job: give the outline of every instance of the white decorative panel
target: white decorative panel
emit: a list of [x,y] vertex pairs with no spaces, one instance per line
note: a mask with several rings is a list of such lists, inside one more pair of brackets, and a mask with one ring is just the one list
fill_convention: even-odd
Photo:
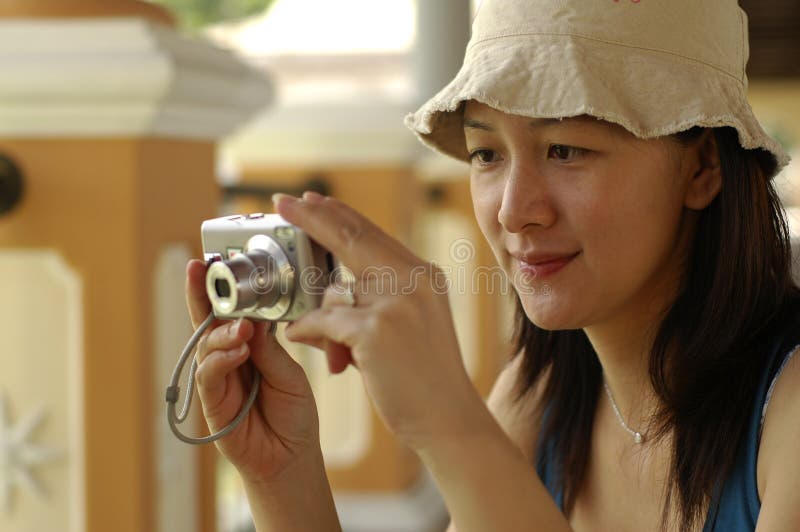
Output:
[[489,287],[498,290],[504,289],[503,274],[498,268],[478,269],[475,260],[476,250],[483,235],[475,234],[471,224],[461,216],[448,212],[429,212],[422,217],[419,227],[420,245],[423,257],[436,263],[447,275],[449,280],[448,293],[456,331],[465,366],[469,375],[474,376],[479,363],[476,295]]
[[320,437],[324,458],[328,466],[341,468],[349,466],[359,461],[367,451],[371,442],[371,410],[361,377],[357,370],[351,366],[343,373],[333,376],[329,372],[324,351],[298,344],[294,344],[281,337],[281,342],[303,367],[307,374],[313,390],[318,409],[320,424]]
[[[191,257],[189,248],[184,244],[173,244],[164,248],[159,255],[155,267],[154,297],[155,387],[152,392],[157,398],[153,415],[155,426],[158,472],[156,500],[158,531],[165,532],[198,530],[197,515],[197,472],[198,462],[197,447],[180,442],[172,433],[166,421],[164,395],[174,367],[181,351],[192,333],[192,328],[185,302],[184,290],[186,265]],[[191,435],[198,434],[197,414],[201,408],[199,400],[196,396],[192,406],[192,415],[180,426],[183,432]],[[180,391],[186,392],[185,374]],[[184,403],[181,396],[179,409]],[[188,373],[188,363],[184,373]]]
[[2,304],[0,308],[0,530],[18,532],[62,531],[81,532],[85,531],[85,504],[82,373],[83,353],[82,280],[55,251],[0,250],[0,278],[2,282]]

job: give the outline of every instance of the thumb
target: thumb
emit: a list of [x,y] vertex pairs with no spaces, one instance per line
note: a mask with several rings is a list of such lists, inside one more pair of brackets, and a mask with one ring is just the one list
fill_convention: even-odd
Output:
[[251,354],[250,358],[268,385],[291,393],[305,393],[310,387],[306,375],[302,367],[289,354],[278,341],[274,333],[269,331],[271,324],[267,322],[256,322],[254,326],[254,333],[250,342],[251,348]]

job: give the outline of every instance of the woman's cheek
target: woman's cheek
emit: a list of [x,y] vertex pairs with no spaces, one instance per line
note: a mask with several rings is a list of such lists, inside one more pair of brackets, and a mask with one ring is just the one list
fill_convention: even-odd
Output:
[[498,220],[498,215],[501,197],[495,197],[496,195],[491,187],[473,183],[471,185],[471,191],[473,202],[473,207],[477,222],[483,234],[491,244],[493,239],[500,232],[500,226]]

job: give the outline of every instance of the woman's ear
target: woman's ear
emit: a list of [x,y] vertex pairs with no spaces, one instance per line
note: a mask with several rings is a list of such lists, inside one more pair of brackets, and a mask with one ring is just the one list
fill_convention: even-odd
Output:
[[707,207],[719,193],[722,187],[722,178],[719,152],[713,128],[706,128],[700,137],[687,146],[685,153],[685,170],[688,174],[688,181],[684,200],[684,204],[688,209],[701,210]]

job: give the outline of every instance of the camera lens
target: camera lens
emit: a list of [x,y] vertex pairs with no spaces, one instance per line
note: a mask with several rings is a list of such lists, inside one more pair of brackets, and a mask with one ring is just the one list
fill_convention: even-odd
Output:
[[229,298],[231,294],[230,285],[227,280],[223,279],[215,279],[215,290],[218,297],[223,298]]
[[212,262],[206,274],[206,291],[217,317],[227,317],[244,316],[263,319],[276,320],[285,315],[291,304],[294,287],[294,271],[281,247],[269,235],[255,235],[248,240],[243,253],[237,253],[227,260]]

